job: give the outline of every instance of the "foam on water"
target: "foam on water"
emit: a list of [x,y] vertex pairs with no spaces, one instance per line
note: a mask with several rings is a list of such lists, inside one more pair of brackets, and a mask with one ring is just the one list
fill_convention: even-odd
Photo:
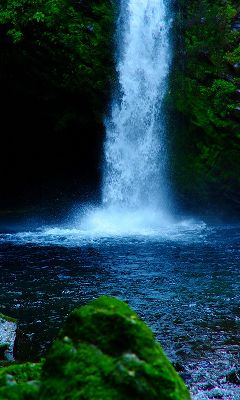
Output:
[[81,223],[72,220],[70,224],[66,224],[55,226],[46,226],[33,228],[15,233],[0,234],[0,243],[29,244],[44,246],[54,245],[61,246],[72,247],[88,245],[92,242],[101,242],[104,244],[105,240],[114,242],[117,241],[130,241],[135,239],[144,243],[152,240],[162,242],[176,241],[193,243],[204,240],[205,234],[211,229],[203,222],[198,222],[191,220],[187,220],[176,223],[170,223],[166,225],[157,224],[154,214],[148,216],[149,226],[146,225],[145,215],[140,216],[136,213],[134,222],[129,223],[128,216],[126,213],[121,221],[121,225],[119,225],[119,217],[114,214],[105,219],[105,214],[106,210],[99,209],[98,211],[92,211],[92,213],[86,214]]
[[170,225],[173,225],[171,219],[166,217],[165,215],[157,210],[146,208],[147,209],[136,210],[122,209],[115,206],[113,207],[86,210],[85,214],[81,222],[80,227],[85,231],[99,234],[116,235],[143,234],[150,235],[155,233],[161,231],[161,228],[165,228]]

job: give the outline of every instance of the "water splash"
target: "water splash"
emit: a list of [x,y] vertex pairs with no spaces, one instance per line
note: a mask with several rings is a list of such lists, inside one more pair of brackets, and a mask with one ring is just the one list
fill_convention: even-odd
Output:
[[[98,243],[104,246],[105,242],[109,244],[115,242],[122,242],[131,243],[131,240],[139,240],[144,244],[151,240],[163,243],[175,242],[184,243],[193,243],[202,242],[205,238],[205,236],[210,234],[211,229],[203,223],[199,223],[189,220],[159,228],[153,220],[154,214],[150,220],[151,226],[143,225],[137,213],[131,225],[129,225],[128,213],[120,226],[118,222],[116,214],[106,216],[106,210],[99,210],[86,216],[84,223],[79,224],[78,220],[72,221],[71,225],[53,226],[44,226],[41,228],[26,230],[21,230],[20,232],[0,234],[0,245],[10,244],[19,245],[55,246],[72,247],[80,247],[89,246],[90,243]],[[131,219],[135,216],[131,214]]]
[[[168,212],[166,197],[166,186],[164,169],[166,164],[165,137],[165,125],[162,107],[167,85],[167,78],[170,66],[171,56],[169,33],[171,22],[167,8],[168,0],[129,0],[121,2],[118,29],[118,54],[117,71],[119,78],[119,88],[113,99],[111,111],[106,123],[105,161],[104,165],[102,199],[105,222],[106,218],[110,217],[110,224],[132,224],[136,227],[156,223],[164,225]],[[102,212],[92,215],[92,221],[100,218]]]

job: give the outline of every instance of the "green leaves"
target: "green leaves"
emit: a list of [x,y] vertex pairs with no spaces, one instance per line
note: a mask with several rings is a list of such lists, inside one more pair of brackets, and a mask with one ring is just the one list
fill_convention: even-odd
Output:
[[[240,161],[232,154],[240,151],[239,135],[240,129],[239,110],[240,103],[239,90],[240,78],[237,65],[240,61],[240,32],[232,29],[233,21],[239,11],[238,1],[232,0],[194,0],[190,2],[180,0],[180,13],[178,19],[178,29],[181,29],[182,39],[179,52],[176,56],[176,66],[173,75],[173,88],[175,107],[183,116],[186,127],[180,138],[175,136],[175,145],[176,156],[174,161],[177,172],[180,189],[188,193],[195,192],[201,199],[203,190],[210,192],[218,187],[222,193],[227,188],[238,192],[240,185],[239,175]],[[235,165],[233,169],[233,158]],[[176,150],[179,145],[180,150]]]
[[37,21],[38,22],[44,22],[45,20],[45,15],[43,14],[44,13],[39,11],[34,14],[32,19]]
[[[11,63],[13,77],[19,75],[19,68],[24,69],[33,80],[31,86],[36,88],[36,97],[42,91],[42,87],[46,87],[51,92],[62,90],[78,96],[86,96],[88,104],[92,104],[92,108],[97,114],[101,113],[104,106],[104,99],[108,91],[113,69],[112,51],[111,47],[114,10],[112,3],[107,0],[93,1],[86,5],[76,4],[69,0],[8,0],[1,5],[0,12],[0,25],[2,46],[6,59]],[[28,82],[24,82],[23,75],[23,94],[28,88]]]
[[7,33],[8,37],[9,36],[15,45],[17,43],[19,42],[23,39],[23,35],[22,32],[14,28],[12,29],[10,29]]

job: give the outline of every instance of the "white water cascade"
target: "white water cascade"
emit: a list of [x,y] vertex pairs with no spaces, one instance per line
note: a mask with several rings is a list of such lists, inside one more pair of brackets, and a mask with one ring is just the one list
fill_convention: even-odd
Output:
[[170,57],[169,34],[169,16],[167,12],[167,0],[123,0],[120,21],[118,25],[118,38],[124,41],[119,43],[119,59],[117,69],[119,76],[119,91],[113,101],[111,114],[106,123],[105,163],[103,191],[103,204],[108,207],[120,207],[127,210],[163,206],[164,196],[164,181],[163,172],[165,156],[164,135],[164,122],[161,112],[161,104],[166,91],[167,77],[169,70]]
[[120,14],[117,26],[117,71],[119,82],[114,94],[109,115],[106,121],[106,139],[104,149],[104,162],[102,196],[102,208],[91,214],[91,225],[99,226],[107,230],[112,227],[126,229],[157,225],[162,225],[168,217],[169,211],[166,198],[166,179],[165,174],[166,160],[165,137],[165,124],[162,105],[167,88],[167,80],[171,61],[170,32],[171,20],[169,8],[169,0],[120,0]]

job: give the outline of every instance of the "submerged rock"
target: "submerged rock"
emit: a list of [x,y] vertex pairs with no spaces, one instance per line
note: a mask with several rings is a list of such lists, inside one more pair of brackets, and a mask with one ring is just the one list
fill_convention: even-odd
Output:
[[5,356],[5,354],[8,349],[8,345],[4,343],[1,343],[0,346],[0,359],[1,361],[6,359]]
[[227,382],[228,382],[232,383],[236,385],[240,385],[240,368],[239,370],[235,370],[230,372],[226,377]]
[[161,347],[155,340],[152,332],[124,302],[113,298],[103,297],[85,306],[75,310],[70,314],[64,326],[49,352],[43,366],[42,383],[39,399],[58,400],[69,399],[100,400],[125,400],[129,399],[164,400],[186,400],[191,398],[185,385],[165,355]]
[[9,317],[2,314],[0,314],[0,359],[6,359],[10,361],[14,361],[13,353],[14,345],[16,337],[17,324],[17,320]]

